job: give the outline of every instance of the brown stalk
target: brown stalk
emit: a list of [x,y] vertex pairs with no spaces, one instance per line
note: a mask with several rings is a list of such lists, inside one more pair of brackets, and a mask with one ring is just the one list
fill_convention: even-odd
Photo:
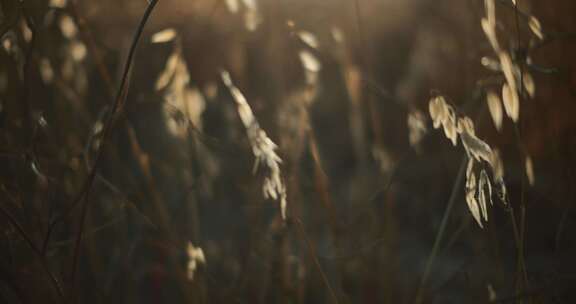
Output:
[[41,265],[43,270],[50,279],[54,288],[61,299],[64,300],[65,298],[63,290],[61,285],[54,274],[50,270],[45,258],[45,257],[39,249],[35,244],[29,235],[19,223],[12,214],[10,214],[0,203],[0,212],[5,216],[31,249],[34,254],[38,259]]
[[[324,208],[326,209],[332,233],[332,241],[336,256],[340,256],[340,246],[339,242],[340,230],[336,216],[336,212],[332,198],[329,191],[328,182],[328,178],[323,170],[316,140],[312,131],[310,131],[309,138],[310,153],[311,153],[314,163],[315,187]],[[338,275],[342,273],[337,265]],[[340,290],[340,281],[338,278],[338,290]]]
[[98,150],[92,167],[82,189],[73,204],[72,209],[77,205],[81,205],[81,216],[79,224],[79,228],[76,237],[71,275],[72,284],[75,285],[75,278],[77,270],[80,252],[80,244],[82,239],[84,224],[88,208],[88,204],[83,202],[90,194],[102,157],[104,148],[110,135],[114,125],[116,115],[120,112],[128,87],[128,80],[137,46],[146,24],[155,7],[159,0],[151,0],[148,5],[138,26],[129,51],[127,60],[124,67],[123,74],[120,86],[118,90],[114,104],[104,126],[101,144]]
[[[368,79],[372,79],[374,76],[372,70],[371,56],[372,54],[372,48],[369,41],[365,36],[366,35],[361,16],[361,9],[360,0],[354,0],[354,9],[357,31],[360,38],[360,43],[364,53],[365,58],[368,58],[362,63],[366,70]],[[370,121],[374,138],[373,138],[376,148],[381,149],[383,146],[382,139],[383,141],[383,134],[381,128],[382,119],[375,101],[371,95],[367,95],[367,106],[370,117]]]
[[79,12],[75,0],[69,2],[69,10],[72,17],[78,26],[80,35],[81,35],[83,41],[87,44],[89,52],[90,52],[95,63],[97,69],[101,77],[105,84],[110,98],[114,98],[114,88],[113,84],[112,79],[103,59],[100,51],[90,30],[87,26],[85,18]]
[[312,243],[308,237],[303,224],[299,218],[293,216],[293,222],[295,223],[302,240],[303,240],[308,250],[309,256],[321,277],[323,282],[325,285],[332,299],[332,302],[338,304],[338,298],[322,268],[317,256],[315,249]]
[[[521,211],[520,220],[520,229],[515,233],[518,233],[518,241],[517,245],[518,249],[518,270],[522,277],[525,291],[529,288],[529,284],[526,267],[524,249],[525,251],[525,234],[526,212],[526,207],[524,198],[525,194],[526,178],[524,174],[522,174],[521,183],[521,188],[520,207]],[[514,7],[515,28],[517,41],[517,48],[521,49],[522,47],[519,13],[518,6],[521,0],[516,0]],[[519,117],[518,125],[514,124],[514,128],[518,146],[521,152],[521,164],[525,160],[528,154],[523,144],[520,133],[520,129],[522,120]],[[520,58],[519,62],[520,76],[520,93],[518,97],[522,102],[522,100],[524,89],[523,73],[524,67],[524,59]],[[513,213],[511,218],[514,218]],[[522,292],[520,288],[519,292]]]

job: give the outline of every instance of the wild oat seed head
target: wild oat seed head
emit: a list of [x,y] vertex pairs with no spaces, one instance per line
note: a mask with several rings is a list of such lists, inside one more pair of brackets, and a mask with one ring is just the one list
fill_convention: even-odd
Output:
[[498,131],[500,131],[502,126],[503,118],[502,103],[500,97],[493,91],[491,90],[487,92],[486,97],[488,108],[495,127]]

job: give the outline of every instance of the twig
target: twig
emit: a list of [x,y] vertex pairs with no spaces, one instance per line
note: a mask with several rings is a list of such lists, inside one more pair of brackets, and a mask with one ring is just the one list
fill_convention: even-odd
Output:
[[292,219],[299,231],[304,241],[309,253],[310,257],[313,261],[314,264],[322,278],[323,281],[331,296],[334,303],[338,304],[338,298],[333,289],[329,281],[320,264],[313,246],[307,235],[305,230],[303,224],[300,219],[296,217],[292,217]]
[[[20,95],[20,108],[23,121],[24,130],[33,129],[31,114],[32,110],[29,99],[31,90],[29,86],[30,84],[32,62],[38,38],[38,30],[32,18],[27,13],[23,3],[20,3],[20,9],[26,24],[31,32],[31,38],[25,54],[25,59],[23,69],[23,82]],[[26,133],[27,140],[33,141],[33,135]],[[28,145],[32,145],[31,143],[27,143]]]
[[[361,9],[360,0],[354,0],[354,9],[357,31],[360,38],[360,44],[365,53],[364,55],[366,59],[364,63],[366,70],[369,80],[373,77],[372,66],[371,62],[372,48],[365,36],[364,27],[361,16]],[[367,105],[370,117],[370,121],[374,138],[374,144],[377,149],[381,149],[383,146],[382,142],[383,138],[383,134],[381,129],[382,121],[378,108],[371,95],[367,95]]]
[[72,207],[78,205],[82,206],[78,232],[76,236],[71,277],[72,284],[74,285],[75,277],[77,270],[80,251],[80,244],[82,237],[84,223],[86,219],[87,209],[88,203],[83,203],[89,195],[96,176],[98,167],[101,161],[105,144],[110,134],[114,124],[116,115],[119,113],[128,89],[128,80],[132,65],[136,49],[144,28],[150,16],[159,0],[151,0],[149,3],[139,24],[133,39],[124,68],[120,86],[117,92],[116,98],[110,113],[105,124],[100,146],[97,152],[93,165],[86,181]]
[[458,196],[459,189],[461,184],[464,179],[467,160],[465,156],[461,162],[457,177],[452,189],[452,191],[446,208],[440,225],[439,230],[436,236],[433,247],[427,262],[422,276],[421,281],[417,290],[415,299],[414,303],[418,304],[422,303],[423,299],[423,291],[433,265],[438,253],[438,251],[448,223],[448,219]]
[[47,264],[44,256],[37,246],[34,243],[29,235],[13,216],[0,204],[0,212],[5,216],[20,235],[29,246],[34,254],[37,256],[44,271],[47,274],[51,281],[60,298],[63,300],[65,299],[64,295],[63,290],[59,282],[54,275],[50,270]]
[[[518,232],[518,241],[517,245],[518,249],[518,264],[520,272],[524,281],[524,289],[529,288],[524,254],[525,240],[525,235],[526,209],[524,197],[525,195],[526,176],[522,173],[521,182],[520,206],[521,210],[520,227]],[[519,11],[518,7],[520,0],[516,0],[514,4],[515,27],[517,48],[521,50],[521,36]],[[521,139],[520,131],[521,117],[516,125],[514,125],[514,128],[518,146],[520,150],[521,157],[521,163],[528,155]],[[523,95],[524,89],[523,68],[524,70],[524,58],[519,58],[520,80],[520,93],[518,98],[521,100]],[[512,212],[512,217],[514,221],[514,216]]]
[[114,98],[114,91],[112,79],[103,59],[102,55],[99,51],[93,36],[89,29],[88,29],[86,25],[86,21],[80,14],[75,0],[69,2],[69,10],[71,15],[78,26],[80,34],[82,38],[86,43],[94,61],[96,67],[102,79],[109,94],[110,98]]

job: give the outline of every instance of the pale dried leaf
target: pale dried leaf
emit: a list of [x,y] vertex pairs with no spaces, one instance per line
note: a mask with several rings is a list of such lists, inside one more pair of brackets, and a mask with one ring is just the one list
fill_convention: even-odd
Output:
[[485,0],[485,7],[487,15],[487,20],[489,24],[491,27],[495,27],[496,25],[496,8],[494,0]]
[[[7,37],[2,40],[2,46],[7,53],[11,53],[13,46],[13,42],[11,38],[9,37]],[[1,36],[0,38],[2,38]]]
[[66,6],[67,2],[67,0],[50,0],[49,6],[51,7],[58,8],[64,8]]
[[218,95],[218,87],[216,83],[212,82],[209,82],[204,85],[203,90],[202,90],[207,99],[211,100],[216,98]]
[[420,111],[409,112],[407,121],[409,133],[409,140],[410,146],[417,149],[420,142],[427,130],[426,125],[424,120],[424,116]]
[[204,97],[200,91],[196,88],[184,88],[184,95],[185,107],[187,114],[189,118],[196,128],[202,129],[202,115],[204,112],[206,106],[206,102]]
[[237,13],[239,10],[239,1],[237,0],[225,0],[227,9],[228,7],[229,12],[233,13]]
[[501,130],[503,118],[502,104],[500,99],[498,95],[494,92],[492,91],[488,91],[486,97],[487,102],[489,111],[494,124],[497,130]]
[[506,187],[503,179],[499,180],[497,180],[495,181],[497,186],[498,194],[501,201],[506,205],[507,203],[507,189]]
[[497,299],[497,295],[492,285],[490,284],[487,285],[488,293],[488,298],[489,302],[495,302]]
[[453,111],[448,111],[448,113],[447,117],[444,121],[443,125],[443,129],[446,137],[451,141],[454,146],[456,146],[457,142],[458,135],[457,131],[456,120],[455,115]]
[[505,83],[502,88],[502,98],[505,111],[508,117],[509,117],[515,122],[517,122],[519,117],[519,98],[517,92],[507,85],[509,83]]
[[481,64],[488,69],[494,71],[501,71],[501,69],[499,61],[489,57],[484,56],[484,57],[481,58]]
[[[466,188],[469,190],[475,190],[473,191],[474,193],[477,185],[477,182],[476,177],[474,173],[474,170],[472,170],[468,173],[470,174],[467,176],[466,184]],[[471,160],[473,164],[473,159],[471,159]]]
[[27,23],[27,22],[22,21],[21,25],[22,29],[22,34],[26,42],[30,42],[32,40],[33,34]]
[[457,130],[458,133],[460,134],[464,132],[469,134],[471,135],[475,135],[475,130],[473,121],[468,117],[463,117],[458,119]]
[[489,178],[485,170],[482,170],[480,174],[481,174],[481,179],[485,179],[486,188],[488,192],[487,200],[489,200],[491,205],[493,205],[492,194],[492,186],[490,182]]
[[504,180],[504,169],[503,162],[497,149],[494,149],[492,156],[492,161],[491,163],[492,167],[493,179],[496,192],[501,201],[505,204],[507,204],[507,191],[506,186]]
[[544,38],[544,35],[542,31],[542,27],[540,22],[536,17],[532,16],[531,16],[528,24],[533,34],[541,40],[545,39]]
[[48,84],[52,83],[52,82],[54,78],[54,71],[52,67],[51,62],[46,58],[41,58],[39,64],[40,73],[43,83]]
[[478,186],[477,191],[478,203],[480,207],[482,217],[486,222],[488,219],[487,207],[485,191],[486,185],[490,183],[488,179],[486,174],[481,174],[485,172],[484,171],[483,169],[480,174]]
[[321,69],[321,64],[317,58],[310,52],[305,50],[299,52],[299,56],[304,68],[309,71],[314,72],[319,72]]
[[535,182],[535,178],[533,164],[532,160],[530,156],[527,156],[525,160],[525,169],[527,178],[530,185],[533,186]]
[[238,88],[233,85],[231,78],[228,72],[222,72],[222,78],[224,83],[229,89],[237,105],[238,113],[243,124],[246,128],[250,131],[254,124],[259,129],[251,109],[244,95],[240,92]]
[[201,247],[196,247],[190,242],[188,242],[187,249],[188,262],[187,267],[187,276],[189,280],[193,280],[194,274],[198,264],[205,264],[206,262],[205,256],[203,251]]
[[495,149],[494,148],[492,155],[491,161],[490,162],[492,169],[493,175],[495,180],[503,180],[504,172],[504,167],[503,162],[500,156],[499,150]]
[[461,133],[461,139],[464,146],[467,151],[471,155],[478,161],[483,160],[489,163],[493,160],[493,154],[492,150],[489,145],[475,136],[467,133]]
[[446,118],[447,111],[446,108],[446,104],[443,97],[439,96],[437,97],[433,97],[429,102],[429,110],[430,116],[433,122],[433,127],[436,129],[440,127],[443,123]]
[[524,88],[528,94],[531,98],[534,98],[535,94],[535,83],[533,78],[531,74],[530,73],[525,71],[523,74],[522,78],[524,86]]
[[243,3],[246,8],[249,9],[253,10],[257,9],[257,5],[256,0],[242,0]]
[[255,31],[262,21],[262,18],[259,12],[256,8],[250,8],[245,12],[244,17],[244,21],[246,29],[250,31]]
[[287,219],[287,204],[286,191],[284,190],[281,194],[280,202],[281,216],[282,219],[285,220]]
[[333,39],[338,43],[343,43],[344,41],[344,34],[340,28],[334,26],[333,28],[332,26],[331,32]]
[[60,24],[59,24],[61,32],[62,32],[63,36],[69,39],[73,38],[77,35],[78,31],[76,25],[71,17],[67,15],[63,15],[60,19]]
[[480,211],[479,208],[478,203],[475,197],[475,189],[470,189],[466,194],[466,201],[468,205],[469,209],[477,223],[482,229],[483,227]]
[[482,18],[481,21],[481,25],[483,30],[491,45],[494,50],[494,51],[498,52],[500,49],[499,43],[497,39],[495,28],[490,22],[487,18]]
[[473,158],[469,158],[468,161],[466,173],[466,187],[470,189],[469,185],[470,181],[471,180],[473,176],[474,160]]
[[173,28],[167,28],[152,35],[151,40],[152,43],[163,43],[174,40],[177,36],[177,31]]
[[306,31],[299,31],[297,34],[300,39],[305,43],[312,48],[316,49],[319,47],[319,43],[315,35],[310,32]]
[[515,75],[520,75],[516,72],[520,69],[516,66],[515,66],[510,56],[507,52],[502,51],[498,53],[501,67],[508,85],[512,91],[517,93],[517,88]]
[[87,52],[86,46],[81,42],[78,40],[73,40],[70,45],[69,49],[71,56],[75,62],[80,62],[84,60],[86,58]]
[[167,61],[165,69],[163,71],[158,78],[155,84],[155,90],[159,90],[163,89],[168,86],[174,75],[180,59],[178,54],[176,53],[172,53],[174,54],[171,54]]

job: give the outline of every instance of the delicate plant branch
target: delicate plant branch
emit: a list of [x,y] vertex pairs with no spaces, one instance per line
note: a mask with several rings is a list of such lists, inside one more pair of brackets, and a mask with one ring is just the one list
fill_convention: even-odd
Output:
[[428,258],[418,289],[417,289],[414,303],[419,304],[423,302],[423,292],[432,268],[432,266],[437,256],[440,245],[447,227],[449,217],[452,211],[454,205],[457,200],[459,190],[461,185],[464,180],[467,164],[467,157],[464,157],[461,162],[457,177],[453,185],[452,191],[437,234],[434,243],[432,250]]
[[[34,21],[27,13],[23,3],[19,3],[21,12],[26,24],[31,32],[31,36],[28,47],[25,54],[25,59],[23,69],[23,85],[20,92],[20,104],[25,130],[33,129],[32,124],[31,111],[32,109],[29,100],[30,88],[28,87],[30,83],[30,76],[33,57],[38,37],[38,30]],[[31,137],[34,135],[27,134],[27,137]],[[34,141],[30,138],[26,140]]]
[[[361,9],[360,0],[354,0],[354,9],[356,29],[360,38],[360,42],[361,46],[364,51],[364,55],[367,59],[363,62],[367,71],[367,76],[370,80],[373,76],[371,60],[372,49],[369,40],[366,39],[365,34],[364,27],[361,16]],[[381,129],[382,123],[382,118],[372,96],[368,95],[367,97],[367,105],[370,117],[370,121],[374,139],[375,148],[380,149],[382,148],[383,133]]]
[[0,204],[0,212],[5,216],[31,249],[34,254],[39,260],[43,270],[48,276],[59,296],[63,300],[65,299],[63,290],[61,285],[54,274],[50,270],[45,259],[45,257],[39,249],[35,244],[32,239],[24,229],[12,215]]
[[138,26],[129,50],[128,57],[124,67],[120,85],[113,106],[105,123],[100,146],[99,147],[93,164],[89,174],[79,194],[72,207],[73,209],[77,204],[82,206],[78,231],[76,236],[71,276],[71,280],[74,285],[77,270],[80,252],[80,244],[82,239],[84,223],[86,219],[87,209],[88,203],[84,202],[89,195],[96,176],[106,142],[112,131],[116,116],[120,111],[128,89],[128,80],[137,46],[146,24],[155,7],[159,0],[151,0],[148,5],[144,13]]
[[[518,258],[518,270],[521,274],[524,282],[524,290],[528,290],[529,286],[524,254],[525,242],[525,232],[526,210],[525,201],[524,201],[526,178],[524,174],[522,174],[521,181],[521,189],[520,206],[521,210],[520,229],[515,228],[517,236]],[[517,48],[522,50],[521,41],[521,35],[519,13],[518,7],[520,0],[515,0],[514,5],[515,31],[516,29]],[[522,142],[520,132],[520,127],[521,120],[519,120],[518,124],[514,124],[514,130],[521,156],[521,162],[523,165],[523,161],[528,156],[527,152]],[[519,80],[520,92],[524,92],[524,73],[523,73],[525,62],[525,58],[519,58],[520,82]],[[513,225],[516,226],[514,215],[512,211],[511,216],[513,221]],[[524,94],[519,94],[519,99],[521,100]],[[511,210],[513,211],[513,207],[511,206]]]
[[97,69],[101,77],[105,84],[107,90],[110,96],[110,98],[114,98],[114,90],[113,85],[112,78],[103,60],[102,55],[99,50],[95,42],[92,34],[89,29],[86,25],[86,22],[79,12],[77,7],[76,0],[72,0],[69,4],[69,10],[71,14],[78,26],[80,35],[82,36],[82,38],[86,43],[94,61]]
[[315,250],[309,238],[308,237],[303,224],[300,219],[295,216],[292,216],[292,220],[295,224],[308,250],[309,255],[312,260],[326,287],[329,293],[332,298],[332,302],[336,304],[339,303],[338,298],[329,281],[321,266],[316,254]]

